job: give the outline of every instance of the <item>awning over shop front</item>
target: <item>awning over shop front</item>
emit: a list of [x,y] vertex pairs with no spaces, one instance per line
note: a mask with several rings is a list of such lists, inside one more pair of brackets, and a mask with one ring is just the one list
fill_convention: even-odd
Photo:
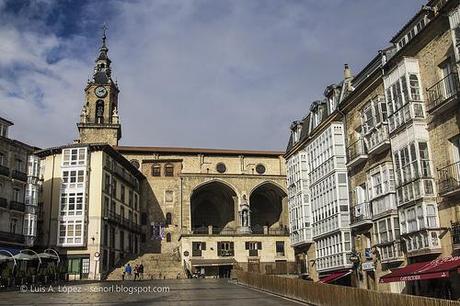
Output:
[[193,267],[202,266],[220,266],[229,265],[233,265],[237,262],[232,258],[224,258],[220,259],[191,259],[191,264]]
[[394,269],[391,273],[384,276],[380,278],[380,283],[384,283],[404,281],[426,280],[430,279],[447,278],[449,277],[449,272],[458,269],[460,266],[460,257],[447,257],[438,259],[428,262],[414,263],[402,268]]
[[351,271],[349,270],[345,271],[340,271],[334,272],[331,274],[320,279],[319,282],[322,283],[330,283],[332,282],[348,275],[351,274]]

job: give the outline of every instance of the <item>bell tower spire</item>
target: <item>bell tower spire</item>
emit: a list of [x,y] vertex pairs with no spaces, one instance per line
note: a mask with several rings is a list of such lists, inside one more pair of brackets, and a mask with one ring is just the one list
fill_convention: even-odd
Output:
[[79,141],[82,143],[106,143],[117,146],[118,142],[121,137],[121,126],[118,111],[118,97],[119,91],[118,84],[112,80],[111,61],[108,55],[107,39],[106,32],[107,28],[105,23],[102,28],[102,39],[98,57],[96,58],[94,70],[92,78],[88,82],[85,91],[86,101],[80,115],[80,121],[77,125],[79,130],[80,137]]

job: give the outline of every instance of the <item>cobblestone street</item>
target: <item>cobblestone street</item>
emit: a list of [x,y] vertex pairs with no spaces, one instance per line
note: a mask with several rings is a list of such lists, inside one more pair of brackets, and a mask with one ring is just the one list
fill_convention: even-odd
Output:
[[[0,305],[129,305],[236,305],[240,306],[247,305],[261,305],[265,306],[276,305],[298,305],[299,303],[286,300],[282,298],[236,285],[225,280],[212,279],[208,280],[195,279],[191,280],[165,280],[134,282],[130,281],[122,282],[108,282],[80,284],[74,283],[68,283],[63,287],[23,287],[21,292],[14,291],[0,293]],[[149,291],[166,291],[162,288],[169,288],[169,292],[147,292]],[[141,293],[137,291],[146,291]]]

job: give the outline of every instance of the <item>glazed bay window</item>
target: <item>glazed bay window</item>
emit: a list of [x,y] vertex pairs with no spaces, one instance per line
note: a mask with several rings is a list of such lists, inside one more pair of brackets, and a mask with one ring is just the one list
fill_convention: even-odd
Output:
[[396,169],[396,180],[398,200],[399,205],[412,201],[424,196],[434,196],[434,183],[432,177],[431,164],[427,142],[419,141],[412,143],[393,153],[394,161]]
[[388,113],[389,131],[390,133],[411,120],[416,119],[421,119],[425,118],[424,106],[420,80],[418,63],[416,59],[410,58],[405,58],[390,74],[384,77],[385,95]]
[[87,149],[85,148],[74,148],[72,149],[64,149],[62,155],[62,166],[81,166],[86,165],[86,155]]
[[389,162],[378,165],[367,172],[367,178],[368,196],[371,203],[373,216],[376,216],[382,213],[387,212],[391,210],[396,209],[395,188],[393,165]]
[[84,188],[85,170],[65,170],[63,171],[62,172],[62,188],[68,188],[72,189],[79,188]]
[[437,208],[436,204],[429,204],[424,203],[399,211],[401,226],[401,230],[403,234],[407,234],[425,229],[434,229],[438,228],[438,219]]
[[374,244],[376,244],[378,248],[380,256],[382,262],[394,261],[400,259],[402,256],[402,252],[399,241],[400,237],[400,226],[399,222],[398,217],[387,217],[389,218],[382,219],[378,221],[374,224]]
[[398,217],[388,217],[377,221],[374,225],[374,240],[376,244],[383,244],[391,242],[399,239],[400,235],[400,227]]
[[65,221],[60,221],[59,225],[58,240],[58,244],[64,246],[79,246],[83,245],[83,220],[67,220]]
[[83,205],[84,201],[83,196],[84,198],[83,192],[79,192],[81,193],[62,193],[61,196],[61,201],[60,212],[61,216],[79,216],[83,215]]
[[389,138],[388,139],[387,118],[387,107],[385,101],[382,97],[377,97],[370,100],[364,108],[362,112],[362,120],[363,134],[365,141],[368,153],[371,153],[378,150],[382,145],[388,144]]
[[429,249],[431,254],[433,249],[440,250],[439,228],[438,225],[437,207],[435,203],[429,204],[423,203],[416,206],[400,211],[401,228],[406,245],[406,248],[409,256],[414,255],[420,255],[419,251],[422,249]]

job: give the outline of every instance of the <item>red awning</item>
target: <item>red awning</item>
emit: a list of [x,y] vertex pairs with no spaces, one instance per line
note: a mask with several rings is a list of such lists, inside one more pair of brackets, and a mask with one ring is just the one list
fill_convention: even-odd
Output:
[[428,262],[414,263],[402,268],[393,270],[391,273],[384,276],[380,278],[380,283],[396,282],[401,281],[427,280],[430,279],[445,278],[449,277],[449,271],[457,269],[460,265],[460,257],[447,257],[438,259]]
[[322,283],[330,283],[343,277],[350,274],[352,272],[350,271],[337,271],[339,272],[334,272],[331,274],[325,277],[320,279],[319,282]]

